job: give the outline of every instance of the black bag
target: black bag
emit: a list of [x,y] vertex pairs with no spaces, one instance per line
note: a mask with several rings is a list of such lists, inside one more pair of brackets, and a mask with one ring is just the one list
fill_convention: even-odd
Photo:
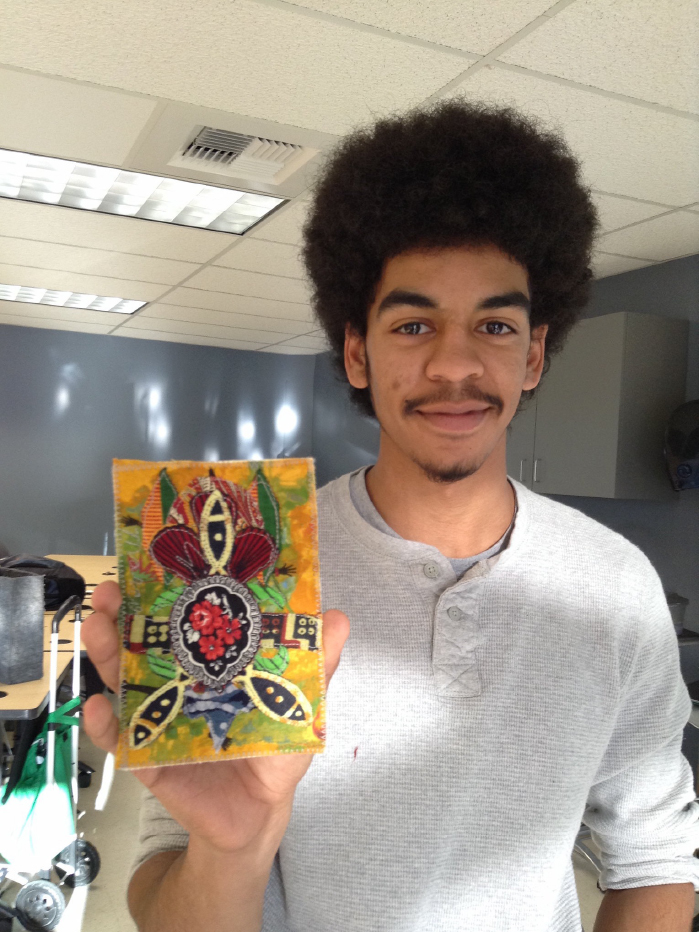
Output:
[[16,578],[22,576],[44,576],[44,596],[45,610],[49,611],[57,609],[68,598],[73,595],[77,595],[82,602],[84,600],[86,588],[85,580],[74,570],[61,562],[44,557],[24,554],[0,558],[0,576],[7,576]]

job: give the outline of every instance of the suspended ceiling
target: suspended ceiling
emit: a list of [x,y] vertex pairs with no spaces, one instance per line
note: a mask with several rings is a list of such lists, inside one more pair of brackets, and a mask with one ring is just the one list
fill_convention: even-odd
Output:
[[600,278],[699,253],[699,0],[488,0],[436,0],[426,5],[407,0],[162,0],[158,3],[58,0],[0,1],[0,147],[227,185],[232,179],[166,164],[194,127],[208,125],[314,147],[320,154],[280,188],[258,186],[254,189],[288,198],[288,203],[242,237],[0,198],[0,279],[2,283],[111,295],[150,302],[135,316],[7,302],[0,303],[0,322],[279,353],[311,354],[327,348],[312,315],[298,249],[314,168],[342,134],[377,117],[425,102],[458,95],[513,105],[561,131],[580,160],[600,211],[603,229],[595,252],[594,275]]

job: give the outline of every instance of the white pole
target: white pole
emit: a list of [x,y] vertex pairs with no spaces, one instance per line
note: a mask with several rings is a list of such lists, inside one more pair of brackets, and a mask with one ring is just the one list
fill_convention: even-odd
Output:
[[[58,637],[58,632],[52,632],[51,639],[50,668],[49,678],[50,682],[49,705],[49,714],[53,713],[56,708],[56,689],[57,667]],[[55,733],[49,724],[47,739],[47,785],[52,787],[55,781],[54,775]]]
[[[73,672],[72,683],[72,697],[80,696],[81,626],[81,605],[75,607],[74,642]],[[71,728],[72,750],[72,791],[75,823],[77,826],[78,773],[79,737],[79,725]]]

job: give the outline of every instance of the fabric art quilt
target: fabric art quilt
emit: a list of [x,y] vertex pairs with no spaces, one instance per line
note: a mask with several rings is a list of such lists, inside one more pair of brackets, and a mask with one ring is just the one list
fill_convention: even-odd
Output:
[[120,727],[116,767],[129,769],[296,752],[322,753],[325,746],[325,691],[314,460],[301,458],[257,461],[202,462],[113,460],[117,554],[122,603],[118,622],[122,644],[120,666]]

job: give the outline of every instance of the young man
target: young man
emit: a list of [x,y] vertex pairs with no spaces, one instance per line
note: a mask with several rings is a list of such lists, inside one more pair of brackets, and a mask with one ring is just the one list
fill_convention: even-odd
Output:
[[[604,898],[594,932],[689,932],[698,880],[699,815],[690,768],[679,748],[692,705],[681,677],[677,644],[660,580],[644,553],[619,535],[572,509],[538,495],[506,476],[506,429],[524,398],[530,397],[587,301],[596,215],[576,162],[561,141],[512,111],[451,102],[377,123],[345,140],[323,170],[305,232],[305,260],[314,289],[314,306],[358,407],[381,423],[377,465],[339,478],[319,491],[322,591],[328,672],[327,749],[323,755],[289,755],[137,772],[146,787],[140,844],[129,889],[129,904],[141,932],[205,929],[232,932],[579,932],[581,925],[571,854],[582,819],[602,849]],[[117,688],[115,615],[120,595],[112,583],[95,592],[96,612],[84,626],[89,653],[110,687]],[[87,703],[84,726],[99,747],[113,748],[117,726],[105,696]]]

